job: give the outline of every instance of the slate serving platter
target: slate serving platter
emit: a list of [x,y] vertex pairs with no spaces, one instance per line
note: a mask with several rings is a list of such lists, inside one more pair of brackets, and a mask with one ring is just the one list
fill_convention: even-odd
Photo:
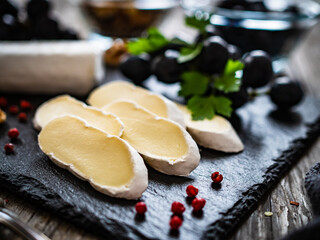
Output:
[[[274,107],[266,97],[260,97],[238,111],[238,118],[233,119],[233,123],[245,145],[245,150],[238,154],[224,154],[209,149],[201,148],[201,162],[198,168],[188,177],[177,177],[164,175],[149,168],[149,185],[141,199],[147,203],[148,210],[144,218],[135,214],[134,206],[136,202],[112,198],[95,191],[88,183],[80,180],[66,170],[59,168],[48,159],[40,150],[37,143],[37,131],[32,128],[31,120],[33,112],[29,113],[28,123],[20,123],[15,116],[8,114],[8,121],[0,126],[0,147],[8,142],[7,132],[9,128],[16,127],[20,130],[20,137],[15,142],[16,146],[15,153],[11,155],[6,155],[2,148],[0,152],[0,185],[7,188],[40,206],[50,210],[81,227],[101,236],[105,239],[223,239],[230,234],[254,207],[257,203],[280,178],[302,155],[307,148],[316,140],[320,132],[320,101],[307,96],[294,112],[284,114],[276,111]],[[179,232],[171,232],[169,226],[169,220],[171,216],[170,208],[172,201],[180,201],[186,205],[186,210],[183,216],[184,222]],[[190,183],[199,188],[198,196],[206,199],[207,203],[203,212],[193,214],[190,199],[186,198],[185,189]],[[34,96],[16,96],[10,95],[8,99],[10,104],[15,104],[22,98],[31,100],[35,107],[50,97]],[[224,179],[220,186],[213,185],[209,176],[215,171],[223,173]]]

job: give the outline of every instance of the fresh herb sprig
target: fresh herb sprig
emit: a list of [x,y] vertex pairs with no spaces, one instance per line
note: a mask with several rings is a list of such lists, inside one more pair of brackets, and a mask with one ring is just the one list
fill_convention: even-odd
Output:
[[157,51],[161,49],[170,43],[170,42],[165,36],[160,33],[158,29],[152,27],[148,29],[147,33],[147,37],[143,38],[140,38],[135,41],[132,41],[127,44],[128,51],[132,54],[135,55],[139,55],[143,53],[149,53]]
[[[181,79],[179,95],[185,97],[187,100],[187,108],[191,111],[193,120],[198,120],[211,119],[217,114],[230,117],[232,113],[232,102],[227,96],[228,93],[236,92],[240,90],[241,83],[241,79],[237,77],[237,72],[242,70],[244,66],[240,61],[236,61],[229,59],[226,65],[223,73],[217,76],[210,76],[201,72],[196,70],[186,71],[181,75]],[[177,44],[177,39],[168,39],[155,28],[150,28],[147,33],[147,36],[128,43],[128,49],[131,54],[138,55],[145,53],[152,53],[163,50],[171,44]],[[198,57],[201,52],[203,47],[202,43],[191,44],[183,41],[179,41],[180,47],[180,54],[176,61],[181,64],[190,62],[190,63]],[[204,34],[206,27],[209,23],[209,16],[194,17],[186,17],[186,24],[197,29],[202,34]]]
[[229,98],[223,95],[229,93],[239,91],[241,84],[241,80],[236,76],[236,72],[242,70],[244,66],[240,61],[234,61],[230,59],[227,63],[223,74],[217,77],[212,76],[208,76],[202,73],[195,71],[186,72],[182,74],[182,79],[181,88],[178,95],[188,98],[187,106],[192,113],[193,120],[212,119],[216,113],[230,118],[232,111],[231,106],[232,102]]

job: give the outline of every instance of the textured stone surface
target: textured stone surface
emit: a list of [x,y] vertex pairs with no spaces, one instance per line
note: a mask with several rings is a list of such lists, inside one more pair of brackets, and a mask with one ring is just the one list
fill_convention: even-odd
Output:
[[[134,206],[136,202],[111,198],[95,191],[89,184],[78,179],[66,170],[61,169],[52,163],[39,149],[37,143],[37,132],[33,129],[30,119],[33,113],[29,113],[28,123],[19,123],[16,116],[9,115],[8,122],[0,126],[0,147],[9,141],[6,131],[12,127],[20,128],[20,136],[16,143],[16,152],[12,155],[6,155],[2,149],[0,153],[0,185],[8,188],[42,207],[49,209],[70,221],[108,239],[129,239],[176,239],[223,238],[234,229],[262,197],[299,158],[307,147],[316,139],[320,131],[320,102],[307,97],[294,113],[282,114],[275,111],[271,103],[264,97],[260,97],[239,111],[239,118],[234,121],[237,130],[245,145],[245,150],[239,154],[225,154],[206,149],[201,149],[202,160],[199,167],[188,177],[174,177],[161,174],[149,168],[149,186],[142,198],[148,206],[148,211],[144,219],[135,215]],[[171,232],[168,223],[171,215],[170,206],[173,201],[182,201],[186,206],[183,225],[178,233]],[[199,196],[207,199],[207,204],[201,214],[194,214],[189,200],[186,198],[185,189],[188,184],[192,184],[199,188]],[[211,184],[210,176],[213,171],[220,171],[224,176],[224,180],[219,188]],[[49,97],[40,97],[22,96],[34,102],[35,107]],[[9,99],[10,104],[17,103],[21,97],[12,95]]]

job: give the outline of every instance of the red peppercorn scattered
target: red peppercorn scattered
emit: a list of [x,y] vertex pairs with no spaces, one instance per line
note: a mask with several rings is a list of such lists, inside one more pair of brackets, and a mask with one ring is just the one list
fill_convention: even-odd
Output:
[[186,189],[186,192],[188,196],[189,197],[193,198],[194,197],[198,194],[198,188],[194,187],[193,185],[189,185]]
[[206,200],[202,198],[195,198],[192,202],[192,206],[194,211],[198,211],[202,210],[206,203]]
[[5,108],[7,105],[7,99],[4,97],[0,97],[0,108]]
[[0,198],[0,207],[6,207],[6,204],[9,202],[7,201],[9,200]]
[[174,214],[179,214],[179,215],[183,213],[185,210],[185,208],[183,204],[177,201],[176,201],[172,203],[171,210]]
[[17,128],[11,128],[8,132],[8,136],[12,139],[16,139],[19,135],[19,132]]
[[6,144],[5,144],[4,148],[6,153],[9,154],[14,152],[14,145],[10,143]]
[[219,183],[223,180],[223,175],[218,172],[214,172],[213,174],[212,172],[211,178],[213,182],[218,184]]
[[30,102],[25,100],[21,100],[20,103],[20,107],[25,110],[29,110],[33,107],[32,106]]
[[17,105],[11,105],[9,108],[9,112],[12,114],[17,114],[19,111],[19,109]]
[[145,203],[143,202],[138,202],[135,206],[136,212],[139,214],[143,214],[147,211],[147,207]]
[[173,216],[170,221],[170,223],[169,223],[172,230],[178,230],[182,224],[182,219],[178,216]]
[[20,114],[19,112],[18,118],[20,122],[26,122],[27,120],[27,114],[25,112],[21,112]]

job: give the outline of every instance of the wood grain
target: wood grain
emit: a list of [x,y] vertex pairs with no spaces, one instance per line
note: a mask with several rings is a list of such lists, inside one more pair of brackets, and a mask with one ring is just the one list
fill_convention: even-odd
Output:
[[[318,140],[311,149],[288,174],[284,177],[276,188],[272,191],[270,195],[242,225],[231,239],[235,240],[246,239],[279,239],[291,231],[305,225],[312,220],[312,213],[310,204],[304,186],[304,179],[307,171],[320,160],[320,140]],[[308,35],[300,46],[296,49],[291,58],[290,71],[293,76],[297,76],[302,81],[307,92],[316,97],[320,98],[320,86],[319,82],[320,70],[319,66],[320,58],[320,50],[319,46],[320,32],[320,24],[318,24]],[[264,211],[271,211],[275,214],[271,217],[264,217]],[[290,205],[289,201],[296,201],[300,203],[299,207]]]
[[[230,239],[236,240],[245,239],[249,240],[264,239],[278,239],[297,228],[306,224],[312,220],[311,206],[308,200],[304,186],[304,178],[306,173],[320,158],[320,140],[318,140],[311,149],[279,184],[248,218]],[[53,240],[65,240],[70,239],[87,240],[99,240],[99,238],[86,232],[74,225],[69,223],[49,212],[21,199],[13,193],[9,192],[4,189],[0,189],[0,197],[8,200],[7,208],[14,212],[25,222],[41,231]],[[320,97],[320,86],[319,82],[320,70],[319,66],[320,58],[320,49],[318,45],[320,37],[320,25],[317,25],[295,52],[292,57],[291,70],[292,74],[299,77],[303,81],[308,92],[316,97]],[[0,225],[0,239],[22,239]],[[173,25],[177,26],[177,23],[171,25],[168,19],[161,27],[161,29],[166,29],[169,35],[176,33],[175,29],[168,27]],[[64,10],[65,1],[57,1],[57,9]],[[264,216],[264,211],[269,211],[273,212],[273,217],[268,217]],[[290,204],[290,201],[295,201],[300,203],[299,207]]]

